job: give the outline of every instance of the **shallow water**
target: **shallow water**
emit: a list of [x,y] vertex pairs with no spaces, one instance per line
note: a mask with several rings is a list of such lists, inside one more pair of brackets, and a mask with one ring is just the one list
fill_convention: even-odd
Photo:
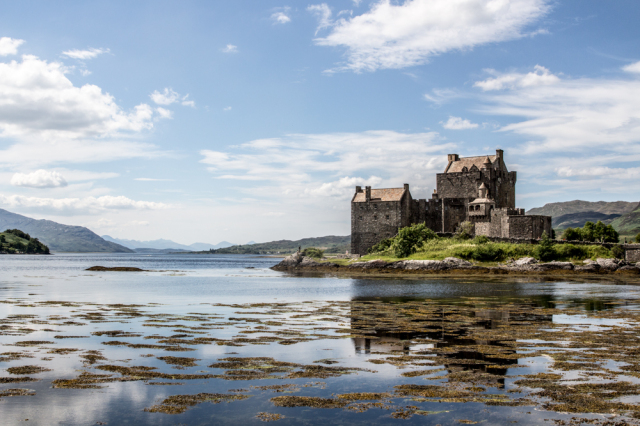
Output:
[[[612,424],[635,423],[640,413],[640,339],[640,287],[601,283],[536,282],[535,278],[490,280],[417,278],[397,279],[355,279],[294,276],[269,270],[279,259],[252,256],[59,254],[51,256],[1,256],[0,261],[0,406],[3,424],[17,424],[28,419],[29,424],[257,424],[270,419],[282,424],[379,424],[396,423],[461,424],[570,424],[571,417]],[[136,266],[148,272],[89,272],[84,269],[93,266]]]

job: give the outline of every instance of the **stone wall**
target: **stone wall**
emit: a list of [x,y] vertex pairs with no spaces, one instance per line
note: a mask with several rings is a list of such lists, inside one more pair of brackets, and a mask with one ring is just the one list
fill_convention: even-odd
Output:
[[352,232],[351,253],[363,255],[367,253],[368,249],[379,242],[383,239],[395,236],[400,228],[403,227],[408,220],[400,202],[393,201],[387,202],[375,201],[367,202],[352,203],[352,221],[351,226]]
[[507,215],[508,227],[508,233],[505,234],[504,229],[501,237],[532,239],[540,239],[545,231],[549,237],[552,233],[551,222],[551,216],[521,215]]

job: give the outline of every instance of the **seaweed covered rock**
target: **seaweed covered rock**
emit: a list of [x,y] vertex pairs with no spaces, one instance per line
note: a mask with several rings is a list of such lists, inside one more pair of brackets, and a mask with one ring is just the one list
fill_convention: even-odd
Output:
[[606,259],[602,258],[597,258],[596,261],[599,266],[603,269],[609,271],[614,271],[618,269],[620,261],[618,259],[610,258]]

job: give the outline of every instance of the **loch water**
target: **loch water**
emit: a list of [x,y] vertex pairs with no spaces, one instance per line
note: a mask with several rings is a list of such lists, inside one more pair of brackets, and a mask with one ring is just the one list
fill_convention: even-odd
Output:
[[[522,278],[344,277],[295,275],[269,270],[280,258],[226,255],[56,254],[49,256],[2,255],[0,263],[0,424],[141,425],[275,424],[388,424],[493,425],[516,424],[636,424],[640,411],[640,287],[616,282],[549,281],[533,277]],[[87,267],[137,266],[145,272],[86,272]]]

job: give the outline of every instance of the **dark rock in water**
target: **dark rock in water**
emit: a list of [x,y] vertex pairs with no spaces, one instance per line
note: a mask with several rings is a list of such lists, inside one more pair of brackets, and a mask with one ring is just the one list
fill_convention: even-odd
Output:
[[148,271],[146,270],[134,267],[110,267],[98,266],[94,266],[87,269],[85,270],[88,271],[108,271],[129,272],[137,272]]
[[616,273],[635,274],[640,274],[640,269],[636,266],[627,265],[625,266],[619,267],[616,271]]

